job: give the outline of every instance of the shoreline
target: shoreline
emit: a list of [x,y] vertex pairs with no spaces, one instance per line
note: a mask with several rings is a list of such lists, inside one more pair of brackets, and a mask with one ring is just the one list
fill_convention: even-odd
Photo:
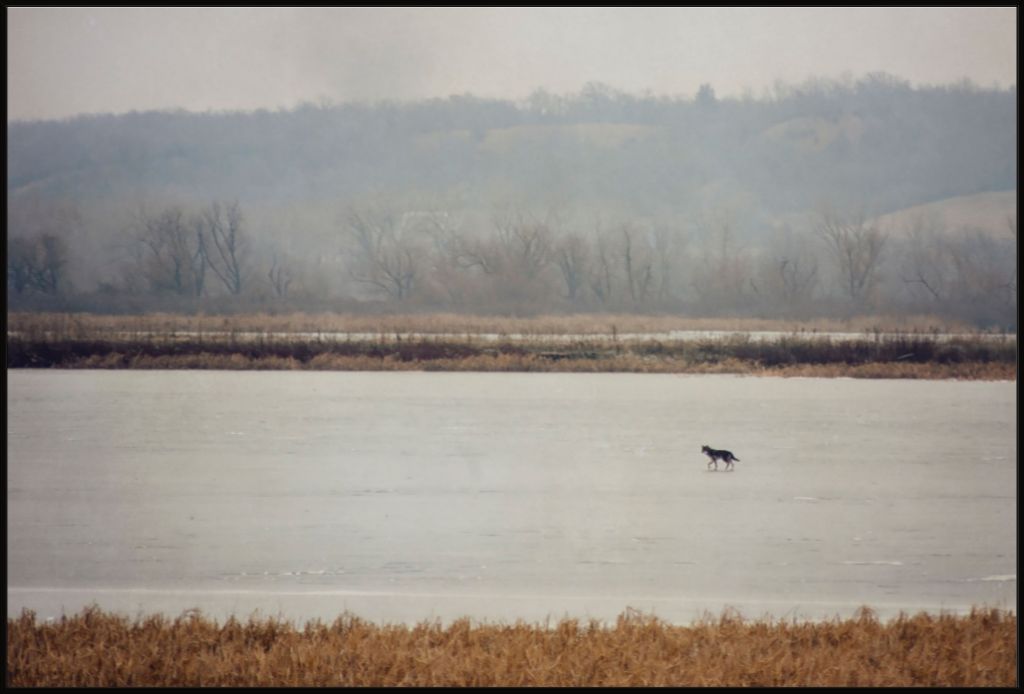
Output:
[[843,321],[804,322],[744,319],[699,319],[668,316],[578,315],[508,318],[446,314],[385,316],[292,314],[223,316],[160,314],[144,316],[109,316],[85,314],[8,313],[7,368],[287,370],[338,371],[407,371],[728,374],[776,377],[1013,380],[1017,378],[1016,334],[966,330],[962,325],[932,323],[926,316],[900,322],[884,317],[865,317]]
[[6,368],[58,369],[372,371],[729,374],[750,376],[787,377],[1012,381],[1017,379],[1016,343],[957,339],[938,341],[930,338],[904,337],[836,341],[825,338],[784,338],[777,340],[755,341],[742,337],[690,340],[595,340],[560,342],[536,339],[493,341],[468,338],[396,338],[329,340],[311,339],[238,340],[206,337],[171,338],[163,335],[134,339],[20,337],[8,335]]
[[638,373],[688,375],[728,375],[777,378],[839,378],[917,380],[1016,381],[1017,377],[1016,365],[995,365],[983,363],[969,363],[953,365],[902,365],[868,364],[851,366],[833,365],[800,365],[777,367],[763,367],[749,363],[722,363],[706,365],[692,365],[648,362],[622,365],[609,364],[599,369],[590,364],[563,361],[556,365],[535,361],[460,360],[454,361],[408,362],[384,359],[332,359],[329,366],[309,366],[289,359],[263,358],[249,359],[239,355],[218,358],[203,355],[157,358],[135,357],[126,362],[123,354],[112,353],[104,357],[96,356],[61,364],[8,366],[8,369],[97,370],[324,371],[394,372],[398,371],[482,373]]

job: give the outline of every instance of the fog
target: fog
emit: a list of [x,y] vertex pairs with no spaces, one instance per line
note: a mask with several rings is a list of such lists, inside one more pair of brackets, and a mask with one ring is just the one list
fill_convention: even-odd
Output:
[[193,111],[295,107],[302,101],[413,100],[468,93],[490,98],[522,99],[536,89],[571,93],[591,81],[605,82],[627,91],[674,95],[695,93],[702,83],[713,84],[721,96],[740,96],[746,89],[758,95],[777,81],[801,82],[811,76],[891,72],[918,84],[948,83],[967,78],[984,85],[1016,85],[1016,8],[998,8],[752,8],[614,8],[480,8],[183,8],[17,7],[8,9],[8,119],[62,118],[82,114],[181,108]]
[[276,8],[15,8],[8,10],[8,308],[98,312],[447,311],[513,315],[608,311],[802,319],[922,313],[983,328],[1016,326],[1016,9],[1006,8],[654,8],[298,9]]

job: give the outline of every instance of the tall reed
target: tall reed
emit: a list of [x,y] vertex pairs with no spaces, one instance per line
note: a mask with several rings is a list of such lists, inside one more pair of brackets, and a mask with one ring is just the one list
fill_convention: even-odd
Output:
[[759,375],[845,376],[879,378],[956,378],[1012,380],[1016,377],[1016,340],[975,337],[938,340],[935,336],[905,334],[837,339],[810,335],[787,335],[755,340],[745,333],[693,338],[636,337],[627,341],[613,336],[541,336],[491,339],[475,335],[372,335],[272,334],[141,332],[115,335],[77,327],[73,332],[25,331],[7,335],[7,368],[56,368],[392,370],[637,372],[646,373],[731,373]]
[[329,624],[310,622],[301,627],[276,619],[216,622],[192,611],[174,619],[158,615],[130,619],[93,608],[55,622],[39,623],[31,611],[7,622],[7,684],[13,686],[783,686],[1011,686],[1016,684],[1016,615],[993,609],[975,609],[967,616],[916,614],[882,622],[866,607],[851,619],[814,622],[747,620],[729,612],[686,626],[674,626],[630,610],[612,625],[571,620],[542,624],[474,624],[463,618],[449,624],[377,625],[346,614]]
[[929,316],[865,316],[842,320],[826,319],[803,321],[779,319],[729,318],[708,318],[665,315],[591,313],[518,317],[444,313],[422,314],[397,314],[295,313],[285,314],[191,315],[160,313],[140,315],[112,315],[9,312],[7,330],[21,333],[46,331],[53,336],[70,336],[83,330],[93,334],[174,334],[211,332],[332,333],[502,334],[507,335],[595,335],[651,333],[667,333],[673,331],[763,331],[805,334],[832,332],[854,333],[893,332],[928,334],[978,332],[970,326]]

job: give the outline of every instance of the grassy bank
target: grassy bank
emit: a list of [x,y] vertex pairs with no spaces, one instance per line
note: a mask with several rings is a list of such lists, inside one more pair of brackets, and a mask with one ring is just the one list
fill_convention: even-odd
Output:
[[158,615],[130,619],[93,608],[52,623],[39,623],[30,611],[7,621],[7,684],[17,686],[638,686],[1014,686],[1016,682],[1016,617],[1012,613],[981,608],[965,616],[918,614],[881,622],[866,608],[852,619],[823,622],[748,621],[729,613],[688,626],[672,626],[642,615],[627,612],[612,625],[564,620],[554,624],[473,624],[463,618],[450,624],[376,625],[345,615],[329,625],[314,621],[301,627],[277,620],[230,621],[220,624],[193,612],[172,620]]
[[977,331],[964,324],[942,320],[929,316],[905,317],[870,316],[841,320],[798,321],[779,319],[724,318],[695,318],[667,315],[621,314],[577,314],[518,317],[444,313],[426,314],[394,314],[294,313],[280,314],[190,315],[163,313],[139,315],[115,315],[54,313],[8,312],[8,331],[73,336],[121,333],[150,334],[212,333],[217,332],[239,333],[254,332],[281,333],[373,333],[390,336],[396,333],[441,334],[589,335],[666,333],[672,331],[703,331],[813,333],[971,333]]
[[[951,336],[937,332],[884,332],[880,329],[837,337],[809,326],[757,325],[760,330],[776,329],[770,337],[753,339],[750,332],[731,332],[726,323],[688,324],[663,318],[630,317],[608,325],[584,321],[584,317],[564,317],[561,324],[552,319],[524,319],[517,322],[469,324],[462,317],[414,317],[373,331],[364,317],[327,317],[317,323],[306,316],[218,319],[210,317],[152,316],[136,318],[16,314],[10,319],[7,340],[7,368],[390,370],[567,372],[724,373],[789,376],[1012,380],[1016,378],[1016,337],[968,334]],[[673,338],[673,331],[706,331]],[[492,331],[499,327],[520,332]],[[460,332],[471,327],[478,332]]]
[[821,360],[813,363],[773,362],[758,358],[737,358],[719,346],[702,349],[694,354],[645,354],[630,350],[625,353],[582,351],[531,351],[528,346],[481,348],[466,345],[408,344],[397,348],[366,343],[324,348],[306,346],[233,348],[199,343],[169,347],[145,343],[115,344],[100,342],[34,343],[8,339],[7,368],[192,369],[242,370],[435,371],[519,372],[621,372],[625,373],[732,374],[776,376],[988,380],[1015,380],[1016,361],[995,359],[918,362],[870,358],[855,362]]

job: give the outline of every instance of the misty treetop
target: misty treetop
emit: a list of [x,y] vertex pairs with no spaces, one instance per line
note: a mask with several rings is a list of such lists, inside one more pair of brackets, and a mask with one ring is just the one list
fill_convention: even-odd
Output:
[[924,311],[989,324],[1013,324],[1016,307],[1016,217],[995,229],[947,229],[940,220],[920,217],[895,227],[877,222],[881,215],[953,197],[1016,190],[1016,90],[986,89],[968,83],[916,88],[889,75],[779,86],[758,98],[719,99],[709,84],[691,96],[630,95],[597,83],[569,96],[539,91],[518,102],[465,95],[417,102],[304,105],[291,110],[217,113],[151,112],[8,124],[8,306],[104,310],[250,310],[263,307],[354,310],[367,307],[519,313],[618,310],[806,317],[870,311]]

